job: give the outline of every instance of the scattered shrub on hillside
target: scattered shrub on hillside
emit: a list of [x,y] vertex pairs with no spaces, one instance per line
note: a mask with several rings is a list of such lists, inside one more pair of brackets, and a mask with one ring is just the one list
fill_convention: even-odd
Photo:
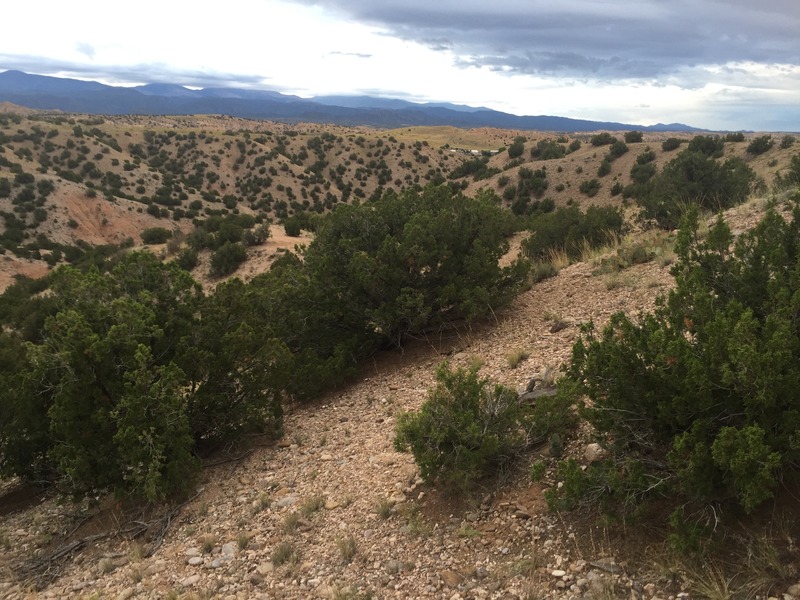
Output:
[[199,259],[197,250],[190,247],[188,247],[181,250],[175,258],[175,262],[183,269],[187,271],[191,271],[197,266]]
[[787,221],[771,209],[755,228],[734,240],[729,228],[720,217],[702,242],[698,235],[698,210],[686,214],[676,247],[678,261],[672,269],[677,285],[653,312],[634,320],[619,312],[601,332],[587,324],[576,346],[564,382],[589,400],[583,412],[600,436],[609,456],[581,471],[564,464],[559,475],[565,484],[550,495],[555,507],[583,502],[600,503],[609,511],[629,511],[646,501],[668,502],[678,510],[712,505],[717,515],[731,514],[726,508],[736,505],[749,514],[771,498],[782,480],[796,470],[800,454],[795,438],[800,426],[800,324],[795,317],[800,286],[800,208]]
[[746,139],[742,132],[733,132],[725,135],[723,139],[727,142],[742,142]]
[[594,197],[598,192],[601,187],[600,183],[597,179],[593,179],[589,180],[585,180],[580,184],[579,189],[580,192],[588,197]]
[[539,140],[535,146],[530,151],[531,158],[538,160],[549,160],[561,158],[565,156],[567,152],[567,148],[563,145],[552,139],[545,139],[543,140]]
[[747,152],[752,155],[759,155],[765,153],[773,147],[774,143],[771,135],[763,135],[755,138],[747,145]]
[[540,198],[548,188],[547,171],[545,167],[540,169],[532,170],[522,166],[518,171],[517,197],[524,197],[529,198],[532,196]]
[[575,206],[569,206],[550,213],[541,215],[532,220],[530,226],[532,235],[523,241],[522,248],[525,255],[536,261],[546,261],[554,251],[565,251],[571,260],[578,258],[586,246],[595,247],[605,244],[622,234],[624,229],[624,220],[620,210],[612,207],[604,208],[591,205],[584,214]]
[[784,149],[788,149],[794,144],[796,140],[795,136],[787,134],[782,137],[779,148]]
[[247,255],[247,251],[241,243],[227,241],[214,252],[211,258],[211,263],[210,274],[215,277],[221,277],[234,272],[246,259]]
[[627,143],[639,143],[643,141],[643,133],[640,131],[629,131],[624,133],[624,141]]
[[[674,159],[665,165],[662,171],[651,180],[652,184],[647,187],[645,194],[637,198],[643,209],[643,218],[652,219],[660,228],[675,229],[679,223],[682,214],[688,206],[696,205],[704,210],[717,211],[739,204],[745,200],[750,194],[754,173],[741,159],[735,157],[727,159],[721,163],[705,153],[687,148]],[[717,138],[706,138],[711,140],[706,150],[713,150],[712,146]]]
[[172,236],[172,232],[166,228],[156,227],[144,229],[141,234],[141,239],[145,245],[165,244]]
[[610,145],[608,156],[609,160],[614,160],[620,157],[629,151],[629,149],[626,143],[621,141],[615,141]]
[[510,159],[513,159],[521,157],[524,151],[524,145],[526,138],[522,136],[517,136],[512,144],[508,148],[507,152]]
[[601,132],[603,133],[596,134],[591,137],[590,142],[593,146],[597,146],[610,145],[618,141],[614,136],[607,132]]
[[638,162],[632,166],[630,173],[630,177],[634,184],[638,184],[640,186],[648,182],[651,178],[655,176],[657,172],[657,166],[652,162],[648,162],[642,163]]
[[411,451],[425,481],[442,483],[447,486],[466,489],[513,459],[529,444],[530,412],[527,406],[521,402],[515,391],[499,385],[491,385],[487,379],[479,379],[476,369],[452,371],[443,363],[437,371],[437,386],[428,393],[428,399],[417,413],[403,413],[398,420],[394,444],[397,451]]
[[724,151],[724,141],[722,137],[715,135],[697,135],[689,141],[687,151],[699,153],[712,158],[718,158],[722,156]]
[[288,217],[290,218],[285,219],[283,224],[285,233],[287,236],[294,237],[299,237],[301,233],[301,221],[292,217]]
[[[466,160],[449,173],[448,178],[452,180],[470,176],[476,181],[488,178],[500,172],[497,168],[488,166],[489,158],[487,155]],[[436,177],[443,181],[443,176],[437,173]]]
[[674,150],[678,148],[684,141],[678,138],[672,137],[662,142],[662,150],[666,152]]

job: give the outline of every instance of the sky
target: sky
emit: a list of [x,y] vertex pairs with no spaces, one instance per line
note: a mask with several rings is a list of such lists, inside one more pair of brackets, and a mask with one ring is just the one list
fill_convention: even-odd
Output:
[[417,102],[447,102],[485,107],[520,115],[551,115],[646,125],[675,122],[716,130],[800,131],[800,0],[395,0],[229,0],[219,3],[155,0],[120,3],[97,0],[28,0],[3,6],[3,34],[0,38],[0,68],[99,81],[116,85],[168,82],[195,87],[224,86],[272,90],[304,97],[334,94],[352,94],[399,98]]

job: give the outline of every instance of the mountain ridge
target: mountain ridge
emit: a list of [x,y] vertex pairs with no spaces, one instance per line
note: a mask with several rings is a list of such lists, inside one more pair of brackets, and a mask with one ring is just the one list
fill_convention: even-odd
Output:
[[235,88],[205,88],[197,90],[171,83],[153,83],[131,87],[112,86],[97,82],[30,74],[20,71],[8,70],[0,74],[0,100],[36,109],[107,115],[137,114],[158,115],[223,114],[241,118],[298,122],[328,123],[347,126],[362,125],[384,128],[429,125],[448,125],[463,128],[488,127],[537,131],[579,132],[603,130],[623,130],[697,132],[705,130],[678,123],[644,126],[608,121],[597,121],[548,115],[520,116],[481,107],[472,107],[441,102],[420,104],[404,100],[366,96],[323,96],[307,99],[268,90],[251,90]]

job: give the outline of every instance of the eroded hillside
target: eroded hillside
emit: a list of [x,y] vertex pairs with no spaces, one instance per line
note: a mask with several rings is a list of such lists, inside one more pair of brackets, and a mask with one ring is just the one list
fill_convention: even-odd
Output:
[[[267,222],[278,224],[295,215],[323,214],[340,204],[373,200],[387,192],[447,183],[472,195],[483,189],[491,190],[519,215],[532,212],[546,198],[556,206],[596,204],[610,206],[626,205],[627,189],[636,178],[649,178],[680,151],[662,149],[670,134],[650,133],[640,137],[617,133],[610,137],[621,144],[614,155],[607,139],[596,146],[597,133],[574,136],[484,129],[466,131],[447,127],[420,127],[392,130],[262,122],[224,117],[98,117],[22,111],[0,113],[0,208],[3,218],[2,243],[5,253],[0,268],[4,288],[16,272],[37,277],[56,264],[72,260],[89,246],[108,244],[141,246],[143,231],[163,227],[177,238],[171,252],[200,220],[238,214],[252,216],[251,228]],[[777,143],[767,152],[755,156],[746,152],[750,138],[725,142],[724,157],[741,157],[756,171],[756,186],[768,190],[777,174],[788,165],[793,148]],[[270,261],[253,261],[248,274],[264,269]],[[642,140],[624,144],[623,138]]]

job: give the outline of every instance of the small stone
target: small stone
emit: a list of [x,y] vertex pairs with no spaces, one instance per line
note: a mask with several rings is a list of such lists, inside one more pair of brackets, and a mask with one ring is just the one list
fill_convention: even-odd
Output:
[[325,461],[332,461],[334,457],[330,454],[326,453],[324,453],[320,456],[320,460]]
[[462,576],[454,571],[450,570],[446,570],[439,573],[443,582],[449,587],[453,588],[458,586],[463,580]]
[[386,562],[384,566],[384,570],[389,574],[397,574],[403,570],[403,562],[395,559],[391,559]]
[[181,581],[181,585],[184,587],[190,587],[194,585],[199,582],[200,578],[201,578],[199,574],[195,574],[186,578]]
[[475,575],[476,579],[481,580],[486,579],[489,575],[489,574],[488,570],[481,566],[482,567],[478,567],[475,571]]
[[405,494],[401,491],[395,491],[388,499],[389,503],[392,505],[400,504],[406,501]]
[[135,595],[135,588],[126,588],[116,596],[115,600],[128,600]]
[[796,598],[800,597],[800,582],[799,582],[787,588],[787,593],[792,596]]
[[251,584],[256,585],[260,585],[264,580],[262,576],[258,573],[254,573],[250,576],[249,580]]
[[192,556],[187,559],[187,563],[191,566],[198,566],[203,564],[203,558],[198,556]]
[[593,463],[598,461],[605,457],[606,451],[597,443],[589,443],[585,448],[584,452],[584,456],[585,460],[589,463]]
[[333,510],[340,507],[340,503],[337,501],[330,499],[326,499],[325,501],[324,508],[327,510]]
[[232,542],[228,542],[222,546],[222,553],[227,557],[231,557],[235,556],[237,549],[236,544]]
[[201,554],[201,550],[196,547],[192,547],[185,550],[185,556],[189,557],[202,555]]
[[256,570],[259,575],[266,576],[274,571],[274,566],[271,562],[267,562],[259,565]]
[[162,560],[158,560],[150,565],[145,569],[144,574],[146,577],[150,577],[159,573],[163,572],[167,566],[166,561]]
[[289,506],[294,504],[298,501],[298,497],[293,495],[287,495],[280,498],[275,502],[275,506],[279,508]]
[[556,569],[551,572],[552,577],[562,577],[566,575],[565,571],[560,569]]

